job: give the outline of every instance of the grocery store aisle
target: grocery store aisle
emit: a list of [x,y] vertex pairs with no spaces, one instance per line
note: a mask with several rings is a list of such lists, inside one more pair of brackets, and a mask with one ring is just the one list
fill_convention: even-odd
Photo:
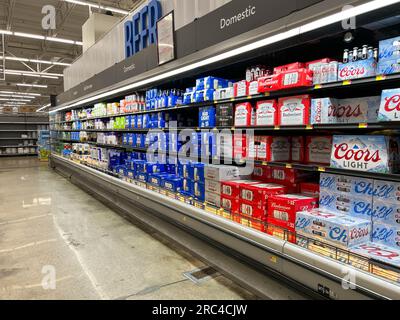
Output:
[[[46,164],[41,164],[35,159],[9,159],[0,159],[0,299],[7,299],[251,299],[255,297],[222,276],[198,285],[183,276],[184,272],[191,271],[204,265],[199,261],[175,248],[155,235],[147,233],[128,222],[79,189],[48,169]],[[55,289],[52,289],[52,276],[55,272]]]

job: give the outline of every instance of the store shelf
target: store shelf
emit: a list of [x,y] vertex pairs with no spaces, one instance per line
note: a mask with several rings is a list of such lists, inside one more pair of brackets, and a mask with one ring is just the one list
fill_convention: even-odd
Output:
[[0,148],[18,148],[33,147],[38,147],[38,145],[2,145],[4,146],[0,145]]
[[34,153],[20,154],[16,153],[18,154],[0,154],[0,157],[10,157],[25,156],[37,156],[38,154],[39,153]]
[[37,138],[23,138],[13,137],[1,138],[0,136],[0,140],[37,140]]
[[[132,184],[89,167],[53,154],[51,158],[51,166],[62,174],[67,175],[72,182],[102,198],[105,202],[119,206],[122,211],[138,218],[156,216],[168,223],[176,225],[181,229],[210,242],[239,259],[245,259],[246,263],[276,271],[278,276],[295,281],[315,290],[321,285],[330,288],[336,295],[337,299],[373,298],[396,299],[399,295],[399,285],[388,281],[329,257],[323,256],[281,239],[273,237],[183,202],[173,198],[167,197],[157,192]],[[342,287],[343,267],[351,269],[357,280],[355,284],[355,290],[346,290]],[[378,262],[358,256],[356,257],[366,263],[367,270],[373,270],[375,266],[383,267]],[[146,209],[143,217],[136,216],[138,211],[129,209],[138,206]]]

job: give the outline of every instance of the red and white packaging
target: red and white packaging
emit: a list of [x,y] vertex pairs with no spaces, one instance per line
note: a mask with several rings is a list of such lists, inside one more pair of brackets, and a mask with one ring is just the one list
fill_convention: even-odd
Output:
[[240,214],[244,215],[245,216],[251,217],[255,219],[264,220],[265,222],[267,215],[267,203],[256,203],[249,201],[244,200],[240,200]]
[[308,136],[306,139],[306,143],[305,162],[310,164],[310,163],[314,164],[329,165],[331,160],[331,156],[332,144],[333,140],[332,136]]
[[313,71],[303,68],[304,69],[300,69],[282,72],[280,75],[281,89],[286,89],[312,86],[313,84]]
[[208,193],[213,193],[219,195],[221,194],[221,182],[208,179],[205,179],[205,192]]
[[271,178],[271,168],[267,166],[260,165],[256,165],[255,164],[254,169],[252,176],[252,179],[257,180],[259,180],[265,182],[269,182]]
[[233,214],[237,214],[236,215],[240,213],[240,203],[239,199],[234,198],[221,195],[221,208]]
[[246,180],[238,180],[236,181],[232,181],[222,182],[221,187],[221,195],[224,197],[228,197],[238,199],[240,199],[240,191],[241,187],[248,185],[253,185],[262,183],[260,181]]
[[235,97],[248,96],[249,94],[249,82],[248,82],[244,80],[242,81],[240,81],[234,84],[234,95]]
[[310,115],[311,101],[309,95],[302,95],[300,96],[296,96],[283,98],[279,99],[278,104],[278,125],[284,126],[287,125],[308,125],[310,121]]
[[278,125],[278,111],[277,102],[274,100],[264,100],[266,101],[261,101],[257,102],[256,109],[256,118],[255,125],[258,126],[274,126]]
[[312,174],[312,173],[303,172],[296,169],[280,168],[271,168],[271,179],[274,183],[283,184],[284,182],[292,184],[297,184],[305,181],[305,179],[309,179]]
[[291,232],[295,232],[295,228],[296,216],[297,212],[305,211],[309,211],[313,209],[318,207],[318,198],[310,197],[301,195],[293,194],[289,194],[285,195],[278,195],[270,197],[268,203],[268,212],[267,223],[287,229]]
[[234,118],[235,127],[246,127],[251,126],[254,124],[252,120],[254,116],[254,112],[252,104],[248,102],[244,102],[246,103],[241,103],[236,105],[235,108],[235,120]]
[[306,67],[304,63],[296,62],[295,63],[287,64],[288,65],[279,66],[274,68],[274,74],[279,74],[286,71],[290,71],[304,68]]
[[221,134],[218,138],[217,149],[219,153],[221,158],[225,158],[232,159],[233,157],[233,139],[232,135],[225,135]]
[[267,92],[276,91],[281,89],[281,78],[278,73],[278,75],[274,75],[265,77],[262,77],[258,79],[258,92],[260,93]]
[[313,197],[319,198],[320,192],[320,187],[319,183],[318,183],[302,182],[304,183],[300,183],[300,192],[301,194]]
[[253,81],[249,83],[249,89],[248,91],[249,95],[257,95],[258,93],[258,81]]
[[292,137],[291,144],[291,160],[292,162],[303,163],[305,160],[305,138],[302,136],[295,136],[297,137]]
[[247,201],[255,203],[266,203],[270,196],[274,195],[283,194],[286,192],[286,188],[284,186],[276,184],[270,184],[269,183],[265,184],[243,185],[240,188],[240,193],[241,199]]
[[261,161],[274,162],[272,161],[286,162],[291,160],[291,141],[290,137],[280,137],[264,136],[262,137],[256,137],[255,140],[257,155],[256,159]]
[[312,70],[313,68],[314,67],[319,65],[323,63],[329,63],[334,60],[328,58],[324,58],[322,59],[316,60],[308,62],[305,65],[305,67]]
[[248,147],[250,144],[250,138],[243,134],[234,134],[233,139],[233,151],[234,159],[236,159],[241,160],[246,158],[248,154]]

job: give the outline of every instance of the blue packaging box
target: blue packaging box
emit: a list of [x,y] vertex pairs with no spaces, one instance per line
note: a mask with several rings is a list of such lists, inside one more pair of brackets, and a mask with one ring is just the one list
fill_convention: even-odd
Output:
[[135,160],[134,163],[134,170],[136,174],[142,173],[146,173],[146,169],[145,164],[146,166],[146,161],[142,160]]
[[377,74],[382,75],[387,75],[391,74],[398,73],[400,72],[400,57],[398,57],[394,59],[387,59],[380,61],[379,61],[378,65]]
[[400,249],[400,225],[398,226],[394,226],[373,222],[372,242],[382,244],[386,246],[398,249]]
[[201,78],[196,80],[196,91],[202,90],[213,89],[224,88],[229,86],[230,82],[227,80],[219,78],[208,76],[210,77]]
[[137,120],[138,122],[137,117],[137,115],[133,115],[132,118],[132,127],[133,129],[137,129],[138,128],[137,125],[138,125]]
[[122,139],[123,146],[124,145],[128,145],[129,143],[129,134],[123,134]]
[[400,47],[400,37],[395,37],[389,39],[383,40],[379,42],[379,61],[383,61],[384,60],[400,58],[400,51],[399,53]]
[[194,182],[192,180],[184,178],[183,180],[182,178],[182,192],[183,192],[188,196],[193,196],[192,191],[194,188],[193,186]]
[[206,201],[205,200],[205,184],[201,182],[197,181],[194,181],[192,184],[192,188],[191,192],[193,196],[193,197],[202,202]]
[[189,166],[189,179],[193,180],[194,181],[199,181],[204,182],[204,175],[205,165],[202,163],[191,162]]
[[179,162],[178,167],[178,174],[183,178],[189,178],[189,172],[190,162],[188,161],[182,161],[184,162]]
[[161,173],[165,172],[165,165],[158,163],[146,163],[145,167],[145,171],[146,173],[151,174]]
[[157,173],[155,174],[148,174],[148,180],[147,182],[152,185],[157,187],[161,187],[162,181],[162,179],[168,175],[164,173]]
[[130,179],[135,179],[135,174],[134,170],[132,170],[128,169],[127,171],[126,169],[126,177]]
[[140,129],[144,128],[143,127],[143,115],[137,115],[136,125],[135,128]]
[[162,179],[162,182],[161,187],[171,192],[180,192],[180,191],[182,187],[182,180],[184,180],[180,177],[172,175],[168,175]]
[[141,181],[139,182],[147,183],[148,179],[148,175],[145,173],[136,173],[136,180]]
[[130,135],[129,133],[129,138],[128,145],[132,146],[136,144],[136,135],[135,133],[131,133]]
[[199,127],[202,128],[206,128],[215,127],[216,125],[216,111],[215,107],[203,107],[205,108],[200,108],[199,113]]
[[145,129],[151,128],[150,127],[151,118],[149,114],[144,114],[142,120],[143,118],[142,127]]

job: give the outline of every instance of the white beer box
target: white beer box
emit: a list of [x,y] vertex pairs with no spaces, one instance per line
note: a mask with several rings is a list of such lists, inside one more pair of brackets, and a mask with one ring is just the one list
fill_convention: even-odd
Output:
[[221,193],[221,182],[207,179],[205,181],[205,190],[206,194],[208,193],[212,193],[220,195]]
[[373,225],[372,242],[377,243],[400,250],[400,225],[396,226],[388,225],[382,223],[374,222]]
[[231,166],[213,165],[207,165],[205,168],[205,178],[211,180],[217,181],[220,182],[233,180],[237,180],[240,176],[240,172],[238,167]]
[[326,165],[330,164],[332,145],[332,136],[310,136],[306,138],[306,147],[305,162],[310,163]]
[[369,243],[364,244],[351,248],[351,252],[367,258],[376,260],[381,261],[394,266],[400,267],[400,250],[395,249],[378,243],[369,242]]
[[215,194],[210,192],[206,192],[205,196],[205,200],[207,203],[219,208],[221,207],[221,196],[219,194]]

